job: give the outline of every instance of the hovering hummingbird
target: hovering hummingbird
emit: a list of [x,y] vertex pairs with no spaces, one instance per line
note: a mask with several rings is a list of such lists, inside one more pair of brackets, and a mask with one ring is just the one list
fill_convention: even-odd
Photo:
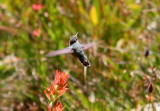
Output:
[[91,47],[97,44],[94,42],[86,44],[80,44],[78,41],[78,36],[77,38],[78,33],[77,31],[76,35],[70,37],[69,45],[70,45],[69,47],[59,50],[57,50],[50,52],[45,56],[50,57],[51,57],[63,54],[67,54],[71,53],[76,59],[80,60],[81,64],[82,62],[84,66],[90,66],[90,64],[88,60],[86,54],[85,56],[84,50],[86,50]]

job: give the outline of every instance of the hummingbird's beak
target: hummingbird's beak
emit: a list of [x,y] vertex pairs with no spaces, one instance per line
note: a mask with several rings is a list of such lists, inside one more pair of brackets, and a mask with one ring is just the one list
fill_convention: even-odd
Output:
[[79,35],[78,34],[78,32],[77,32],[75,36]]

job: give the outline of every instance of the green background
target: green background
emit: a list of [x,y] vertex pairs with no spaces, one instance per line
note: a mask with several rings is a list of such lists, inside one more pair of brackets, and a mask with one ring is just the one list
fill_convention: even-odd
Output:
[[[151,78],[150,79],[154,89],[152,93],[153,102],[159,102],[160,98],[160,83],[159,79],[160,75],[160,7],[160,0],[76,0],[1,0],[0,3],[0,101],[0,110],[28,110],[35,111],[46,110],[47,103],[47,99],[43,92],[46,87],[50,86],[53,81],[56,68],[57,69],[65,72],[70,75],[68,82],[68,90],[60,99],[63,105],[65,111],[120,111],[129,110],[151,103],[147,98],[149,97],[148,87],[145,87],[146,82],[145,77]],[[85,84],[84,75],[84,68],[82,64],[70,55],[62,55],[51,58],[46,58],[45,54],[53,50],[61,49],[67,47],[69,43],[70,36],[74,35],[79,32],[78,38],[80,43],[97,42],[101,43],[85,52],[92,66],[87,68],[87,81]],[[42,4],[42,9],[35,11],[32,9],[32,5],[37,3]],[[39,29],[40,33],[36,38],[32,33],[35,29]],[[149,56],[145,57],[145,53],[149,48]],[[154,79],[154,70],[157,76],[155,81]]]

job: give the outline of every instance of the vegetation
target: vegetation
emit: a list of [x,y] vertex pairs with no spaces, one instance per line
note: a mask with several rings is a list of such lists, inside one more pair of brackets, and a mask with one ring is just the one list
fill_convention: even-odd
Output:
[[[135,109],[142,107],[148,104],[152,104],[159,102],[160,98],[160,30],[160,0],[76,0],[41,0],[37,1],[25,0],[0,0],[0,90],[0,110],[29,110],[34,111],[47,110],[48,101],[43,91],[53,82],[56,69],[69,74],[68,86],[68,90],[60,99],[63,105],[65,111],[120,111]],[[84,69],[83,65],[69,54],[67,55],[62,55],[51,58],[46,58],[44,55],[51,51],[68,47],[70,36],[77,34],[75,32],[79,32],[78,38],[80,43],[86,43],[96,41],[101,43],[85,52],[92,66],[87,68],[87,81],[84,80]]]

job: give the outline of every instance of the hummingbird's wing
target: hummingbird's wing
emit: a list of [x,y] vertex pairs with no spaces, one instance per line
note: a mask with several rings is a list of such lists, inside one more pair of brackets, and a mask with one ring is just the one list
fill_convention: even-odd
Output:
[[96,42],[92,42],[92,43],[85,44],[81,44],[81,46],[83,50],[86,50],[96,45],[97,43]]
[[51,57],[63,54],[72,53],[74,52],[71,47],[69,47],[59,50],[57,50],[50,52],[47,54],[46,53],[46,57]]

